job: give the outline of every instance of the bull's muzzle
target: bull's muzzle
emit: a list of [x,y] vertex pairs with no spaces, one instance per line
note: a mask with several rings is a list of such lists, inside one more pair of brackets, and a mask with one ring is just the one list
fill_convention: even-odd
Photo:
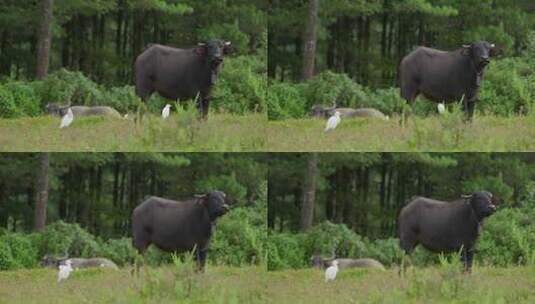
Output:
[[230,206],[227,204],[223,204],[222,208],[223,207],[224,210],[225,208],[225,211],[229,211],[230,210]]
[[215,56],[212,60],[212,64],[215,66],[217,66],[223,62],[223,57],[217,56]]

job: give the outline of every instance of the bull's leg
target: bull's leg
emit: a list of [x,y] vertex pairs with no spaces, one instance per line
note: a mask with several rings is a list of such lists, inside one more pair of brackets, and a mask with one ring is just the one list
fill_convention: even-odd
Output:
[[466,119],[471,122],[473,119],[473,118],[475,107],[476,100],[469,100],[465,103]]
[[197,250],[197,259],[198,271],[200,272],[204,272],[204,270],[206,259],[208,249],[203,249],[201,250]]
[[463,263],[465,273],[471,273],[471,271],[473,259],[474,252],[473,249],[463,249],[461,253],[461,259]]
[[399,274],[400,276],[404,276],[408,267],[407,263],[408,264],[412,264],[412,262],[410,258],[410,256],[417,244],[418,243],[414,241],[416,238],[416,236],[410,235],[401,235],[400,238],[400,246],[404,252],[400,265]]
[[203,95],[200,95],[197,103],[197,107],[199,111],[200,117],[202,120],[206,120],[208,115],[209,108],[210,98]]
[[412,112],[412,108],[415,100],[419,93],[417,84],[415,83],[413,84],[402,84],[401,89],[400,87],[401,93],[401,97],[407,101],[407,104],[403,106],[401,118],[400,122],[403,127],[406,123],[408,119],[410,112]]

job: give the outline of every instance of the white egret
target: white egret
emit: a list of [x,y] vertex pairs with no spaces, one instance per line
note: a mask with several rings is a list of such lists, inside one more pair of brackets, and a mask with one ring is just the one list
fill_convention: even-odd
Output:
[[439,114],[443,114],[445,111],[445,107],[444,103],[438,103],[437,107],[438,111]]
[[329,118],[327,122],[326,127],[324,131],[327,132],[331,130],[334,130],[340,122],[341,121],[340,116],[340,112],[336,111],[335,111],[334,115]]
[[72,273],[73,269],[71,266],[71,262],[69,258],[68,260],[66,260],[64,265],[59,265],[58,279],[57,281],[58,283],[63,280],[66,280],[69,276],[71,271]]
[[338,270],[338,262],[337,260],[333,260],[330,267],[327,268],[325,272],[325,282],[331,281],[335,280]]
[[164,119],[168,118],[170,113],[170,109],[171,105],[170,104],[166,104],[166,105],[162,111],[162,118]]
[[72,122],[74,118],[74,115],[71,109],[72,108],[68,108],[68,109],[67,113],[63,116],[61,121],[60,128],[68,127]]

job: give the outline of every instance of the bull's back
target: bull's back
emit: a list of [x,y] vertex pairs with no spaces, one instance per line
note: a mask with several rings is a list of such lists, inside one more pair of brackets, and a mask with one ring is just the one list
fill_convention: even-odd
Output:
[[109,117],[120,118],[121,116],[118,111],[110,107],[106,106],[72,106],[71,109],[75,117],[77,116],[81,117],[82,116],[104,116]]
[[384,265],[378,261],[370,258],[362,258],[360,259],[335,259],[338,261],[338,265],[340,269],[361,268],[368,268],[380,270],[384,271],[385,269]]

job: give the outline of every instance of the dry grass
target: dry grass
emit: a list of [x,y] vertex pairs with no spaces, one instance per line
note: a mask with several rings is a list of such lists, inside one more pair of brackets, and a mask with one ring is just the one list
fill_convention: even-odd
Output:
[[429,152],[484,151],[535,151],[535,116],[513,117],[508,118],[488,116],[477,117],[473,123],[465,123],[460,115],[436,116],[425,118],[411,117],[408,124],[403,128],[400,124],[400,119],[395,117],[388,121],[373,119],[347,119],[342,121],[336,130],[324,134],[325,121],[317,119],[308,119],[277,121],[270,121],[267,133],[267,149],[274,152],[289,151],[346,152],[353,151],[373,152],[377,151],[388,152],[423,151]]
[[41,151],[58,152],[81,151],[115,151],[129,152],[152,151],[262,151],[265,146],[265,130],[267,126],[267,118],[262,114],[252,114],[245,116],[239,116],[227,114],[212,114],[207,121],[199,121],[188,113],[181,113],[164,120],[154,116],[145,116],[142,124],[136,124],[133,120],[92,117],[76,119],[70,127],[63,129],[59,129],[59,118],[51,117],[43,117],[0,120],[0,151],[4,152],[19,151]]

